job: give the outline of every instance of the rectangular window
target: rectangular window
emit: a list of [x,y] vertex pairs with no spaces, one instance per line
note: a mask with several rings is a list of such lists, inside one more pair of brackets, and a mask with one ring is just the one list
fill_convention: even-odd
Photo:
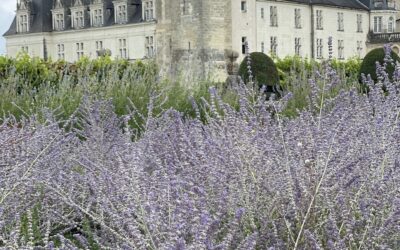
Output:
[[92,26],[98,27],[103,25],[103,11],[102,9],[98,9],[93,11],[92,20]]
[[84,12],[82,11],[76,11],[74,14],[73,28],[83,28],[84,26]]
[[127,18],[127,6],[125,5],[119,5],[117,9],[116,17],[118,25],[119,24],[123,24],[127,22],[128,21]]
[[18,19],[18,30],[19,28],[18,32],[25,33],[25,32],[29,32],[28,25],[28,15],[20,15]]
[[295,55],[297,56],[301,56],[301,38],[295,38]]
[[181,15],[186,15],[190,14],[189,11],[189,7],[187,1],[188,0],[182,0],[181,5],[182,9],[181,7]]
[[147,1],[145,5],[145,19],[146,21],[150,21],[154,19],[154,5],[153,1]]
[[397,1],[387,1],[387,3],[388,7],[393,9],[397,9]]
[[29,47],[27,46],[22,46],[21,49],[22,52],[28,54],[29,52]]
[[99,51],[103,50],[103,41],[96,41],[96,51]]
[[264,12],[264,8],[261,8],[260,12],[261,10],[261,18],[264,19],[265,13]]
[[65,27],[64,22],[64,14],[54,14],[53,17],[54,18],[53,23],[53,29],[58,31],[63,30],[64,30]]
[[357,14],[357,32],[363,32],[362,25],[362,16],[361,14]]
[[382,18],[381,16],[377,16],[375,17],[374,18],[374,33],[381,33],[382,31]]
[[246,37],[242,37],[242,54],[246,54],[246,50],[247,50],[246,46],[247,38]]
[[343,13],[339,12],[338,15],[338,31],[344,31],[344,17]]
[[393,33],[394,31],[394,19],[393,17],[389,17],[388,24],[388,31],[389,33]]
[[65,48],[64,44],[57,44],[57,52],[58,60],[64,60],[65,58]]
[[241,1],[241,11],[243,12],[247,12],[247,1]]
[[316,53],[317,59],[322,59],[323,57],[323,39],[317,39],[317,49]]
[[275,36],[271,36],[270,39],[270,49],[271,55],[277,55],[277,37]]
[[120,58],[127,59],[128,59],[127,46],[127,44],[126,39],[119,39],[119,52],[120,52],[119,54]]
[[321,30],[323,29],[323,21],[322,10],[316,10],[316,29]]
[[265,46],[264,42],[261,42],[261,52],[264,53],[265,53]]
[[339,59],[343,60],[344,58],[344,40],[338,40],[338,59]]
[[296,8],[295,11],[295,28],[299,28],[297,29],[301,28],[301,9]]
[[274,27],[278,26],[278,20],[277,11],[277,7],[275,6],[270,6],[270,26],[276,26]]
[[[146,54],[147,58],[153,58],[154,56],[154,51],[155,53],[154,46],[154,37],[152,36],[147,36],[146,39],[146,46],[145,44],[146,50]],[[190,50],[190,42],[189,44],[189,52]]]
[[76,43],[76,48],[77,60],[81,59],[84,55],[84,45],[81,41],[81,43]]
[[363,48],[362,43],[363,45],[362,41],[357,41],[357,53],[359,57],[362,57]]

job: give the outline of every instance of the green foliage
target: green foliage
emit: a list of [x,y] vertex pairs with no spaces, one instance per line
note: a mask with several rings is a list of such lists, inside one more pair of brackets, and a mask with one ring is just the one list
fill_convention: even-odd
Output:
[[[366,75],[370,75],[372,79],[376,82],[377,81],[376,66],[376,62],[379,62],[382,66],[383,62],[384,64],[385,52],[383,48],[377,48],[372,50],[365,56],[360,68],[359,72],[360,76],[362,73]],[[393,73],[395,69],[394,65],[388,64],[387,67],[387,72],[391,80]],[[395,61],[400,61],[399,57],[396,53],[392,51],[391,54],[391,58]]]
[[345,73],[347,77],[356,76],[357,76],[361,67],[362,61],[359,57],[353,57],[344,61],[344,60],[333,59],[331,62],[331,64],[332,68],[336,70],[338,72],[343,72]]
[[[214,86],[218,88],[223,86],[209,81],[195,82],[188,86],[179,77],[173,80],[169,79],[159,79],[157,65],[152,61],[136,61],[132,63],[125,60],[112,60],[108,55],[94,60],[83,57],[77,62],[73,64],[62,61],[49,62],[36,58],[31,58],[24,55],[15,59],[0,56],[0,72],[4,77],[0,77],[0,119],[6,115],[14,115],[18,120],[22,117],[34,115],[41,119],[43,108],[56,110],[57,118],[61,120],[67,119],[77,108],[82,101],[82,97],[86,96],[96,99],[111,99],[117,115],[128,115],[134,109],[145,117],[149,111],[148,107],[152,97],[158,96],[157,103],[153,103],[152,113],[157,116],[164,109],[174,108],[189,117],[194,117],[196,113],[189,98],[193,97],[197,103],[201,103],[203,98],[209,100],[209,87]],[[227,102],[233,105],[237,104],[237,97],[230,92],[221,97]],[[143,129],[142,125],[144,121],[142,116],[135,115],[136,122],[130,124],[139,130]],[[22,64],[26,69],[33,67],[24,74],[20,74],[16,69],[18,65],[20,69]],[[35,75],[42,71],[49,72],[42,75]],[[35,60],[35,64],[27,63]],[[30,82],[35,81],[35,86]]]
[[[285,92],[289,92],[293,95],[282,114],[288,117],[293,117],[297,116],[298,112],[307,108],[310,104],[310,98],[311,90],[309,80],[312,79],[320,90],[324,89],[324,77],[326,74],[326,67],[327,61],[320,62],[315,60],[293,56],[294,57],[274,58],[279,71],[281,72],[281,85]],[[331,59],[330,64],[331,68],[336,71],[341,83],[327,91],[323,91],[325,96],[332,97],[337,95],[340,90],[348,90],[353,88],[360,89],[358,78],[359,69],[362,61],[360,58],[354,57],[345,61],[343,60]],[[317,74],[314,72],[320,72]]]
[[97,250],[101,249],[94,239],[93,233],[94,227],[93,225],[87,217],[85,217],[83,221],[82,229],[86,236],[87,241],[88,239],[88,243],[89,245],[91,250]]
[[[254,81],[260,86],[265,85],[271,87],[279,85],[279,74],[276,66],[274,62],[270,57],[263,53],[259,52],[255,52],[250,54],[251,64],[251,70],[254,77]],[[247,66],[248,57],[246,56],[240,65],[239,71],[239,75],[247,82],[249,81],[248,64]]]
[[283,72],[287,73],[293,70],[297,71],[298,73],[301,69],[305,69],[310,72],[316,62],[314,60],[310,60],[306,58],[302,58],[298,56],[286,56],[288,57],[281,58],[273,57],[274,61],[278,69],[283,71]]
[[[167,78],[160,79],[157,65],[151,61],[136,61],[132,63],[125,60],[112,60],[108,55],[92,60],[84,57],[74,64],[63,61],[46,61],[36,58],[30,58],[25,54],[21,54],[16,58],[0,57],[0,119],[5,115],[12,115],[19,119],[24,116],[36,115],[38,119],[42,118],[41,111],[45,108],[56,111],[58,119],[63,120],[68,118],[82,102],[82,96],[98,99],[111,99],[117,114],[122,115],[130,114],[133,107],[146,117],[151,98],[158,95],[157,102],[153,104],[152,114],[157,116],[162,110],[173,108],[183,113],[187,117],[193,117],[197,114],[191,103],[191,97],[198,103],[202,103],[202,99],[210,101],[209,87],[215,87],[223,100],[238,109],[239,98],[236,91],[221,84],[210,81],[199,81],[191,82],[189,87],[183,76],[179,76],[172,80]],[[288,103],[284,115],[291,117],[309,105],[309,97],[310,91],[308,79],[315,77],[315,71],[323,72],[323,67],[321,63],[311,60],[294,57],[287,57],[282,59],[274,58],[280,79],[280,87],[287,92],[291,92],[293,97]],[[358,84],[359,59],[354,58],[346,61],[332,60],[332,67],[337,70],[342,80],[342,87]],[[142,131],[144,122],[143,117],[135,115],[136,122],[131,121],[130,125]],[[265,58],[264,54],[260,53],[258,58]],[[200,112],[201,118],[205,122],[204,114]],[[260,83],[265,81],[256,79]],[[263,77],[263,73],[257,75]],[[258,61],[252,59],[253,63]]]
[[40,230],[40,216],[41,206],[38,202],[33,208],[29,215],[28,211],[21,216],[21,224],[20,229],[21,241],[25,243],[30,243],[34,245],[40,244],[42,240],[42,236]]
[[[276,65],[282,76],[281,79],[286,80],[289,73],[293,71],[299,74],[306,74],[311,77],[315,70],[321,70],[321,62],[316,60],[307,58],[303,58],[296,56],[288,56],[284,58],[273,58]],[[362,60],[357,57],[353,57],[346,60],[331,59],[331,64],[332,68],[338,72],[342,72],[348,77],[352,76],[356,76],[359,72],[361,66]]]

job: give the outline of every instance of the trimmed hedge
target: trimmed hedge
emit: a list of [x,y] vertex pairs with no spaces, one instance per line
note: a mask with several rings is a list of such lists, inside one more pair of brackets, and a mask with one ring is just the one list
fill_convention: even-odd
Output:
[[[365,56],[360,68],[359,75],[360,75],[360,77],[363,72],[367,77],[368,73],[375,82],[377,81],[376,66],[376,62],[379,62],[382,66],[383,62],[384,64],[385,52],[383,48],[377,48],[372,50]],[[392,79],[393,73],[395,69],[395,65],[388,64],[387,66],[387,70],[386,70],[388,74],[390,79]],[[400,61],[399,57],[396,53],[392,51],[391,54],[391,58],[395,61]]]
[[[263,53],[259,52],[255,52],[250,54],[251,62],[251,69],[255,82],[260,86],[267,85],[267,91],[271,92],[271,91],[275,86],[279,85],[279,76],[277,68],[274,62],[270,57]],[[239,74],[246,83],[249,79],[247,64],[248,57],[246,56],[240,65]]]

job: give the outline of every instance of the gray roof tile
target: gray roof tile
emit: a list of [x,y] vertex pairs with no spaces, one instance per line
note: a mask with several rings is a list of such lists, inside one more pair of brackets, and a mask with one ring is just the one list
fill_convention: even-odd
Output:
[[[52,24],[51,9],[53,8],[54,0],[32,0],[34,13],[33,14],[33,22],[30,31],[32,33],[48,32],[52,31]],[[369,10],[370,8],[375,9],[371,3],[372,0],[285,0],[290,2],[294,2],[312,5],[319,5],[332,6],[356,9]],[[142,21],[141,12],[141,0],[129,0],[131,4],[138,4],[139,6],[138,10],[131,19],[130,23],[138,23]],[[3,35],[7,36],[16,34],[16,22],[15,17],[8,31]],[[76,0],[62,0],[62,1],[66,8],[71,7]],[[114,21],[112,17],[106,21],[105,26],[109,26],[114,25]],[[112,0],[105,0],[107,8],[112,9]],[[83,0],[86,4],[90,4],[91,0]],[[383,9],[382,7],[377,9]],[[68,25],[66,29],[69,29]]]
[[[301,3],[315,5],[321,5],[332,6],[348,8],[357,9],[361,9],[366,10],[370,9],[366,5],[362,3],[358,0],[288,0],[288,1]],[[365,0],[363,1],[367,1],[369,0]]]
[[[33,12],[32,14],[33,18],[29,33],[52,32],[52,15],[51,10],[54,4],[53,0],[32,0],[33,6]],[[132,18],[129,23],[137,23],[142,22],[142,17],[141,13],[142,11],[141,0],[129,0],[131,4],[135,4],[139,5],[139,7]],[[17,35],[16,22],[16,17],[15,17],[8,31],[3,36]],[[65,8],[71,7],[75,1],[73,0],[62,0]],[[105,26],[110,26],[114,25],[114,19],[112,16],[105,22]],[[113,9],[112,0],[105,0],[106,8]],[[84,0],[87,6],[92,2],[88,0]],[[71,29],[69,24],[66,25],[66,30]],[[86,29],[91,27],[86,27]]]

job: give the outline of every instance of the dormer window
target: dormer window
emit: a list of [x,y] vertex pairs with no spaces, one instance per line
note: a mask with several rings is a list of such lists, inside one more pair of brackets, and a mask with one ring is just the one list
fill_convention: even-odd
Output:
[[391,8],[396,9],[397,5],[396,7],[396,2],[393,0],[388,0],[387,3],[388,7]]
[[98,27],[103,25],[103,10],[101,9],[94,9],[96,10],[92,10],[92,26]]
[[150,1],[145,2],[144,15],[144,20],[146,21],[150,21],[154,19],[154,4],[152,0]]
[[116,14],[115,19],[116,17],[116,23],[121,24],[127,23],[127,6],[124,4],[120,4],[122,5],[118,5],[116,9]]
[[80,10],[82,11],[75,11],[73,14],[73,20],[72,27],[77,29],[85,27],[84,18],[84,11]]
[[89,17],[87,13],[88,11],[88,7],[84,5],[85,1],[79,0],[75,0],[74,4],[73,5],[70,9],[71,13],[71,24],[72,28],[76,29],[80,29],[86,27],[87,25],[88,17]]
[[383,0],[375,0],[374,3],[374,7],[378,8],[382,8],[383,6]]
[[66,9],[63,4],[63,1],[59,0],[57,0],[54,2],[53,9],[50,11],[52,12],[52,16],[53,30],[60,31],[65,29],[66,25],[65,26],[66,14]]
[[91,5],[89,6],[90,10],[90,23],[92,27],[100,27],[104,25],[105,19],[106,21],[111,13],[107,12],[107,5],[106,1],[102,0],[93,0]]
[[30,31],[30,18],[32,10],[32,2],[29,0],[21,0],[17,1],[17,15],[16,13],[17,21],[17,33],[25,33]]
[[58,31],[63,30],[65,29],[64,16],[65,15],[61,13],[59,14],[54,14],[53,17],[54,21],[53,19],[53,29]]
[[19,14],[17,20],[17,32],[20,33],[24,33],[29,32],[29,23],[28,14]]

